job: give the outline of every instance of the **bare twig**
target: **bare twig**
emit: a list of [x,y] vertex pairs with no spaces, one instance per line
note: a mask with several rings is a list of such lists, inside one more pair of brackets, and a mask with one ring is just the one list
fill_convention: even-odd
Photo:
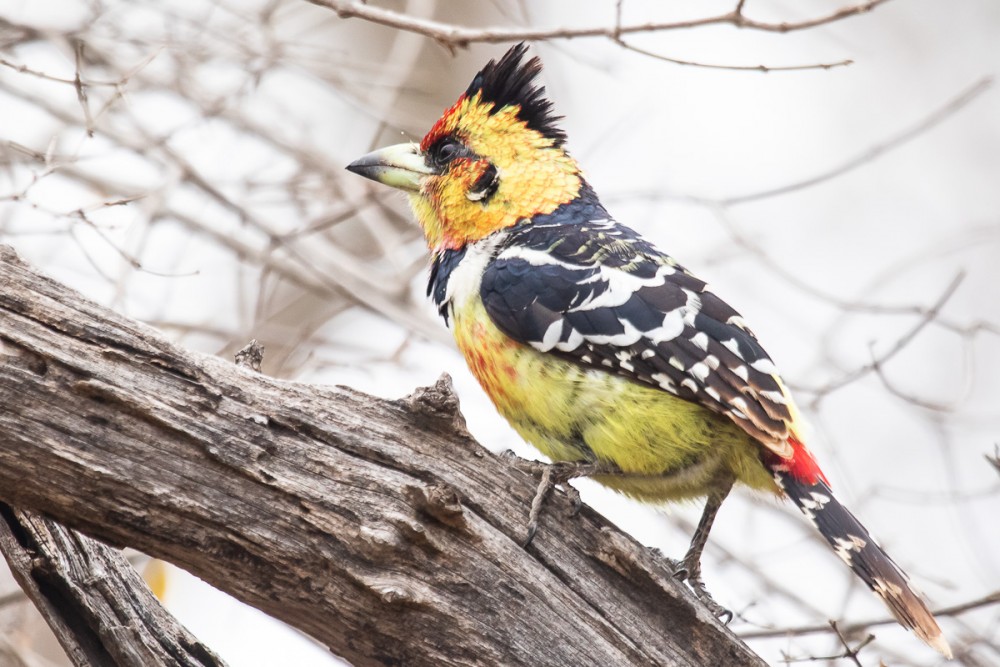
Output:
[[474,43],[504,43],[524,41],[541,41],[590,37],[618,38],[623,35],[697,28],[718,25],[727,25],[768,32],[784,33],[813,28],[869,12],[888,0],[875,0],[845,7],[823,16],[803,21],[774,23],[749,19],[742,12],[744,3],[739,3],[734,10],[723,14],[692,20],[665,22],[651,22],[610,26],[604,25],[575,28],[510,28],[506,27],[472,28],[418,18],[358,1],[346,0],[307,0],[313,4],[331,9],[342,18],[356,18],[395,29],[423,35],[451,48],[464,48]]
[[85,120],[85,125],[88,136],[93,137],[94,133],[94,121],[90,109],[87,91],[82,79],[81,71],[83,66],[85,42],[81,39],[74,40],[75,62],[75,72],[73,82],[79,104],[80,104]]
[[853,64],[853,60],[847,59],[833,62],[783,66],[763,65],[742,65],[718,64],[674,58],[653,52],[634,45],[619,37],[612,37],[613,41],[624,49],[659,60],[679,65],[711,69],[717,69],[741,71],[754,71],[764,73],[782,71],[792,71],[813,70],[817,69],[826,70]]
[[984,456],[989,463],[1000,473],[1000,445],[994,445],[994,452],[992,455],[986,454]]
[[91,87],[102,86],[116,87],[122,84],[120,81],[108,81],[88,80],[84,82],[79,81],[77,76],[71,79],[52,75],[42,71],[31,68],[23,64],[19,64],[2,57],[0,57],[0,66],[6,67],[22,74],[26,74],[34,77],[49,81],[68,84],[76,86],[83,85]]
[[[724,69],[728,70],[768,72],[775,71],[789,71],[815,69],[826,69],[852,64],[852,60],[843,60],[832,63],[823,63],[806,65],[780,66],[750,65],[751,66],[716,64],[668,57],[636,46],[626,41],[621,37],[622,27],[623,0],[617,0],[615,7],[615,26],[609,38],[624,49],[649,57],[674,64],[712,69]],[[736,16],[742,18],[742,12],[745,0],[740,0],[734,10]]]
[[[638,197],[653,200],[672,200],[719,209],[726,209],[742,204],[787,194],[822,184],[859,168],[921,136],[958,112],[991,88],[993,84],[993,76],[988,76],[981,79],[930,113],[911,127],[896,135],[869,147],[860,153],[809,178],[760,191],[720,198],[695,195],[679,195],[661,192],[625,192],[608,201],[626,198],[631,199]],[[848,65],[849,60],[842,63],[830,63],[829,66]],[[811,65],[803,68],[816,68],[824,65]],[[679,64],[697,64],[680,61]]]
[[874,373],[889,393],[912,405],[935,412],[949,412],[955,410],[961,403],[960,399],[947,403],[928,400],[905,391],[899,388],[886,376],[882,362],[873,355],[872,364]]
[[[795,637],[804,635],[828,632],[832,631],[829,623],[811,625],[750,631],[738,633],[742,639],[753,639],[783,637]],[[1000,603],[1000,589],[982,597],[968,602],[941,608],[932,612],[935,617],[942,617],[957,616],[966,612]],[[860,631],[879,626],[898,624],[897,619],[889,617],[883,617],[854,623],[844,626],[842,630],[845,636],[850,636]]]
[[875,639],[874,635],[870,634],[860,643],[856,646],[852,648],[847,639],[841,631],[836,621],[831,620],[829,624],[836,634],[839,640],[846,651],[833,659],[846,658],[851,660],[859,667],[863,667],[858,657],[858,653],[865,647]]
[[[111,239],[102,228],[92,221],[84,209],[77,209],[64,215],[80,221],[90,228],[132,268],[159,277],[188,277],[199,274],[197,270],[179,273],[161,272],[150,269],[142,264],[137,258]],[[141,195],[137,195],[99,204],[96,208],[102,208],[125,205],[143,197]]]
[[814,407],[825,397],[831,393],[867,375],[886,363],[903,349],[928,325],[937,317],[943,307],[956,291],[964,278],[964,272],[960,272],[952,280],[933,305],[923,314],[918,322],[892,345],[888,350],[869,363],[843,375],[839,378],[817,388],[798,387],[799,391],[806,391],[816,394],[810,403]]
[[840,642],[845,650],[837,654],[822,656],[816,656],[794,657],[785,654],[782,661],[787,664],[803,662],[810,662],[827,661],[847,659],[854,663],[858,667],[864,667],[858,657],[859,652],[875,639],[874,635],[870,634],[860,643],[856,646],[852,648],[847,639],[839,628],[837,622],[831,620],[828,624],[836,634]]
[[[761,191],[729,197],[717,202],[725,206],[732,206],[781,195],[800,190],[831,180],[870,162],[904,144],[920,136],[935,126],[952,116],[987,91],[993,85],[993,76],[988,76],[981,79],[939,108],[911,127],[883,142],[876,145],[832,168],[801,181]],[[850,64],[849,60],[839,64]]]

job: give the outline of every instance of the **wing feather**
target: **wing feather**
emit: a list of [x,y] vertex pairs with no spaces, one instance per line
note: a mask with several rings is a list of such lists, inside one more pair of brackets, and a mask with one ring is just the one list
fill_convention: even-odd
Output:
[[[726,416],[778,454],[785,455],[794,412],[773,363],[736,310],[710,291],[706,285],[629,229],[608,221],[597,221],[581,229],[581,225],[526,226],[511,235],[485,270],[479,292],[489,317],[508,336],[546,352],[557,354],[584,366],[602,369],[657,387]],[[606,249],[608,236],[614,236],[614,253]]]

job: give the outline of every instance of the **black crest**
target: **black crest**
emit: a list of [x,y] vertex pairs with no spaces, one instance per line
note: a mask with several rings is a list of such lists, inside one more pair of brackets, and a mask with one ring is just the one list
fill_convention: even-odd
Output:
[[555,146],[560,146],[566,141],[566,134],[555,124],[562,118],[553,114],[552,104],[545,96],[545,87],[535,85],[535,79],[543,69],[538,56],[521,63],[529,47],[523,42],[509,49],[499,61],[491,60],[475,77],[465,93],[470,97],[481,90],[482,101],[494,103],[491,113],[495,113],[507,106],[515,105],[519,107],[517,116],[531,128],[553,140]]

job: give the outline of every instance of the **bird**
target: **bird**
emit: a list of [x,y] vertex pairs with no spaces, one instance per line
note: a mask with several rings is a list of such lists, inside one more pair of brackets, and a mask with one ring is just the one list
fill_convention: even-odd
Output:
[[540,80],[542,64],[521,42],[487,63],[420,141],[391,145],[363,156],[347,166],[350,171],[405,192],[432,256],[427,290],[472,372],[498,411],[521,437],[561,467],[559,482],[582,474],[635,500],[656,503],[706,499],[701,519],[676,573],[717,617],[727,613],[708,593],[701,575],[701,555],[717,512],[735,484],[790,500],[812,523],[832,549],[885,604],[899,623],[949,659],[949,644],[919,592],[858,519],[833,494],[830,483],[808,446],[804,422],[776,367],[743,317],[699,278],[632,229],[614,220],[566,148],[567,136]]

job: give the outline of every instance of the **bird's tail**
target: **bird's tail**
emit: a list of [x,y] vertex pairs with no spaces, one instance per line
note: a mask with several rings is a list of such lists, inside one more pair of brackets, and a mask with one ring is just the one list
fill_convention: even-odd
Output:
[[[907,576],[875,541],[856,517],[834,497],[829,485],[816,468],[817,475],[802,475],[792,466],[777,462],[771,466],[776,481],[786,494],[819,531],[836,553],[873,592],[880,597],[901,625],[911,630],[927,644],[948,658],[952,657],[950,647],[935,619],[915,589],[909,584]],[[803,451],[804,456],[810,456],[809,451]]]

